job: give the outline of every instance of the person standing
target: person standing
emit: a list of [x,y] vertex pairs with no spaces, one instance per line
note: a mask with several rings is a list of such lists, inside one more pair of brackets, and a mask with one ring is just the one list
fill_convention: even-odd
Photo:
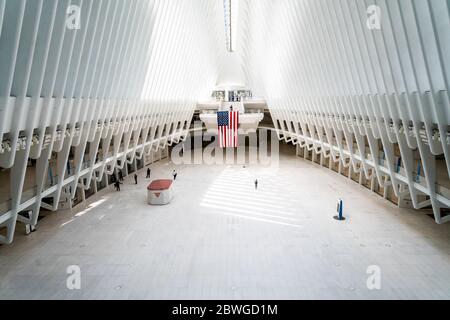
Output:
[[259,189],[258,188],[258,183],[259,183],[257,179],[255,181],[255,190]]
[[119,170],[119,174],[118,172],[119,177],[119,181],[121,181],[122,183],[123,179],[123,175],[122,170]]
[[120,185],[123,184],[119,182],[121,181],[116,181],[114,185],[115,185],[116,192],[117,191],[121,191]]
[[135,183],[137,186],[138,182],[138,176],[135,172],[134,177]]
[[149,167],[147,170],[147,177],[145,178],[150,179],[151,177],[151,170]]
[[177,173],[174,169],[173,174],[174,182],[177,178]]

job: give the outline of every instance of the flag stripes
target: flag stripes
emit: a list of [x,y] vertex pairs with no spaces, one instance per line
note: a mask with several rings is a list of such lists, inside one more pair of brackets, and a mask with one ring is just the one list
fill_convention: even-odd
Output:
[[219,140],[219,144],[220,148],[234,148],[238,147],[238,139],[239,117],[239,112],[233,111],[222,111],[217,113],[218,121]]

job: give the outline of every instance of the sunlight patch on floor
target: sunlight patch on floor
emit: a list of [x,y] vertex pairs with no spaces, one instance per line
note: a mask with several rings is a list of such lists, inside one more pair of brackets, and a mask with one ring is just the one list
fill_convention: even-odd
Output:
[[[213,209],[211,213],[233,216],[245,219],[288,226],[297,228],[302,226],[295,208],[296,201],[290,197],[286,190],[289,190],[289,184],[280,183],[276,170],[268,170],[265,172],[254,172],[250,169],[244,168],[228,167],[223,171],[206,192],[204,197],[201,202],[201,206],[206,208]],[[254,182],[258,178],[258,188],[256,191]]]
[[74,217],[68,221],[61,224],[60,227],[61,228],[77,220],[77,218],[79,218],[85,215],[94,209],[102,204],[107,201],[107,198],[103,198],[91,204],[85,209],[81,211],[74,215]]

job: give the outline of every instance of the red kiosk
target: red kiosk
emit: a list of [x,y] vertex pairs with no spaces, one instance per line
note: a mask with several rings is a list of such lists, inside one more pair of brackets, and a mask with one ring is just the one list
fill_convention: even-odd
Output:
[[148,188],[148,205],[167,205],[172,201],[173,197],[173,189],[172,191],[173,180],[167,180],[156,180],[152,181]]

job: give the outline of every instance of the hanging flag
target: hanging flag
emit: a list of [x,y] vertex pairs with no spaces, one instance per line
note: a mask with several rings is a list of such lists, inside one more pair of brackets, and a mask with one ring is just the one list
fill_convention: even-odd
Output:
[[239,112],[235,111],[221,111],[217,113],[218,121],[218,128],[219,144],[220,148],[238,148],[238,134],[239,116]]

